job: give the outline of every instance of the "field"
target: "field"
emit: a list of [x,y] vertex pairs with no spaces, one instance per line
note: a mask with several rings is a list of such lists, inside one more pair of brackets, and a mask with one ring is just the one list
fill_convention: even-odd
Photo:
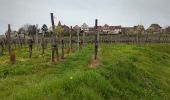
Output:
[[95,62],[93,61],[94,47],[93,45],[87,45],[79,52],[74,52],[69,55],[65,53],[65,59],[56,63],[51,63],[50,61],[51,57],[50,52],[50,47],[45,51],[45,55],[38,56],[40,52],[34,49],[32,59],[28,59],[28,48],[18,49],[15,50],[16,54],[16,63],[14,64],[9,63],[8,53],[6,51],[6,55],[0,57],[0,99],[5,100],[71,100],[107,100],[124,99],[128,100],[139,99],[149,99],[147,100],[156,99],[170,99],[170,44],[152,44],[136,46],[137,45],[117,44],[101,44],[99,50],[98,60]]

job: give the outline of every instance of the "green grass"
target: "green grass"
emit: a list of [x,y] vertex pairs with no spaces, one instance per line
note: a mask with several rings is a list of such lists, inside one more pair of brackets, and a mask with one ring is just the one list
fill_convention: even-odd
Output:
[[50,64],[50,48],[47,49],[45,55],[41,56],[39,51],[34,50],[32,59],[28,59],[28,55],[27,48],[15,50],[17,56],[17,60],[15,64],[10,64],[8,61],[8,55],[0,56],[0,99],[5,100],[69,100],[106,100],[125,99],[129,100],[138,99],[170,99],[170,45],[166,44],[155,44],[142,46],[138,46],[122,44],[113,44],[107,45],[101,44],[99,52],[99,60],[98,58],[99,65],[95,68],[90,68],[93,56],[93,45],[88,45],[81,50],[80,52],[76,52],[69,55],[66,54],[66,58],[64,60],[54,64]]

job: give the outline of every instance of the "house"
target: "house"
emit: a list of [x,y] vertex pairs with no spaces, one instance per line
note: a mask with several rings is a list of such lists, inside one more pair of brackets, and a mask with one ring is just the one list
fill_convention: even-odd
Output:
[[58,27],[59,25],[64,33],[68,33],[70,29],[67,25],[62,25],[60,21],[59,20]]
[[98,29],[99,27],[98,31],[99,30],[102,32],[112,34],[118,34],[122,32],[122,30],[121,26],[110,26],[107,24],[106,23],[103,27],[99,26]]
[[165,28],[165,32],[168,33],[170,33],[170,26],[169,26]]
[[18,35],[17,31],[11,31],[10,33],[10,37],[13,38],[17,38],[18,36]]
[[77,25],[76,24],[73,28],[73,30],[77,31],[78,30],[81,28]]
[[134,34],[134,27],[122,27],[122,33],[125,34]]
[[145,31],[148,33],[162,33],[162,27],[158,24],[151,24],[151,26]]
[[85,23],[83,23],[82,27],[81,25],[81,30],[82,30],[87,33],[89,32],[89,28],[87,24]]
[[[95,32],[95,27],[89,27],[89,32]],[[97,26],[97,30],[98,32],[102,32],[102,26]]]
[[89,27],[89,31],[90,33],[95,32],[95,28],[93,27]]
[[109,27],[110,31],[109,33],[114,34],[118,34],[122,32],[122,30],[121,26],[111,26]]
[[76,24],[73,28],[72,32],[75,34],[77,34],[77,33],[81,28],[77,25]]
[[137,34],[142,33],[142,35],[145,31],[145,29],[143,25],[137,25],[135,26],[134,27],[134,33]]
[[109,25],[105,24],[102,28],[102,31],[108,33],[110,32],[110,28]]
[[97,30],[100,32],[102,32],[103,31],[102,26],[97,26]]
[[67,25],[62,25],[61,27],[64,33],[69,33],[70,29]]

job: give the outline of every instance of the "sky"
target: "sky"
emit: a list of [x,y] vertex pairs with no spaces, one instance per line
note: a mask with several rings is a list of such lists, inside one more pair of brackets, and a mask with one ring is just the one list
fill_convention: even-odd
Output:
[[12,24],[11,25],[12,30],[19,30],[17,29],[25,24],[38,24],[40,28],[43,24],[47,24],[47,26],[51,26],[51,24],[50,13],[53,12],[55,17],[55,24],[57,24],[59,20],[60,20],[62,24],[65,24],[69,26],[81,25],[85,22],[90,26],[94,26],[94,22],[97,18],[100,26],[106,24],[111,25],[132,26],[140,24],[143,24],[147,29],[150,24],[154,23],[158,23],[159,24],[163,27],[170,25],[170,0],[0,0],[0,34],[4,34],[4,33],[7,29],[8,24]]

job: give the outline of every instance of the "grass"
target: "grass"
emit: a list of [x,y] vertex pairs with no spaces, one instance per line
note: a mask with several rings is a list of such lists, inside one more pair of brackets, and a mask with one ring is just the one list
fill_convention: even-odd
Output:
[[50,63],[50,48],[46,50],[45,55],[38,56],[40,51],[34,50],[32,59],[28,59],[28,55],[27,48],[15,50],[17,56],[17,60],[15,64],[10,64],[8,61],[8,55],[0,56],[0,98],[3,100],[69,100],[104,100],[125,99],[129,100],[136,99],[170,99],[170,44],[154,44],[150,45],[140,46],[121,44],[101,44],[99,52],[99,60],[98,58],[99,65],[95,68],[90,68],[93,56],[93,45],[88,45],[81,50],[80,52],[76,52],[66,56],[64,60],[54,64]]

